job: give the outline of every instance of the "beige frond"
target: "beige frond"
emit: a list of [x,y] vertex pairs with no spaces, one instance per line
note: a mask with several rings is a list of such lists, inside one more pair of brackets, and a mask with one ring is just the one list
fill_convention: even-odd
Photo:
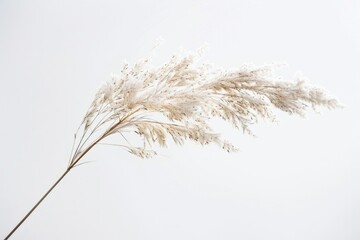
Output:
[[[338,102],[333,98],[327,96],[323,90],[307,85],[302,81],[293,82],[279,81],[273,70],[277,65],[260,66],[244,65],[237,70],[227,71],[216,68],[208,64],[201,63],[199,55],[195,56],[191,54],[184,56],[174,55],[167,63],[157,68],[151,65],[150,59],[143,59],[132,66],[125,64],[121,70],[119,75],[115,76],[98,91],[83,121],[83,134],[80,138],[78,147],[70,164],[75,162],[78,155],[92,143],[102,140],[106,137],[115,134],[121,134],[126,131],[134,132],[140,135],[142,142],[151,146],[154,142],[166,148],[169,137],[177,144],[182,144],[187,140],[192,140],[201,144],[216,143],[228,152],[238,149],[230,143],[221,139],[220,135],[212,130],[209,125],[209,120],[214,117],[220,118],[230,123],[235,127],[251,134],[250,126],[260,119],[275,120],[272,108],[277,108],[290,114],[304,115],[307,109],[322,106],[330,108],[335,108],[339,106]],[[129,144],[129,152],[144,158],[153,156],[154,152],[140,148],[134,148]],[[158,120],[157,114],[162,114],[165,120]]]

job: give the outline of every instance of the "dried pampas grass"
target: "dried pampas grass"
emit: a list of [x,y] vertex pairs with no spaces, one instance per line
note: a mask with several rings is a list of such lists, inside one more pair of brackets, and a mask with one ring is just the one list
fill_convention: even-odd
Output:
[[[217,69],[208,64],[201,63],[199,53],[182,56],[176,54],[165,64],[160,67],[153,67],[149,58],[145,58],[132,66],[124,65],[119,75],[113,77],[111,81],[100,88],[82,122],[81,128],[82,134],[76,133],[78,144],[69,164],[70,168],[77,164],[82,155],[93,144],[85,145],[91,137],[97,143],[111,135],[117,134],[123,136],[123,142],[116,145],[126,148],[131,153],[143,158],[151,157],[157,153],[150,148],[154,142],[164,147],[170,139],[177,144],[182,144],[188,139],[204,144],[215,143],[227,151],[232,151],[237,148],[221,138],[219,134],[213,131],[208,124],[209,120],[214,117],[219,117],[247,133],[251,133],[249,126],[261,118],[273,120],[275,117],[272,112],[273,107],[292,114],[303,115],[309,107],[323,106],[329,108],[336,108],[338,104],[336,100],[327,96],[322,89],[307,86],[301,79],[295,82],[276,81],[273,71],[276,66],[272,65],[258,67],[246,65],[237,70],[230,71]],[[138,134],[145,147],[133,147],[122,134],[126,131]],[[160,122],[154,118],[154,113],[161,113],[164,117]]]
[[[80,161],[88,151],[108,137],[114,135],[122,136],[122,142],[109,144],[125,148],[130,153],[142,158],[148,158],[153,156],[157,153],[150,147],[155,143],[165,147],[170,139],[177,144],[181,145],[188,139],[203,144],[215,143],[227,151],[233,151],[237,148],[227,141],[221,138],[220,134],[213,131],[209,125],[209,119],[216,117],[221,118],[247,133],[251,133],[250,126],[257,122],[259,118],[273,120],[275,117],[271,109],[276,108],[291,114],[303,115],[310,108],[321,106],[332,109],[339,106],[335,99],[327,96],[322,89],[308,86],[301,80],[294,82],[279,81],[274,75],[274,65],[257,67],[249,65],[245,65],[236,70],[222,70],[201,62],[200,52],[183,56],[175,55],[165,64],[159,67],[152,66],[150,58],[146,58],[131,66],[127,64],[123,66],[119,75],[113,77],[111,81],[103,85],[97,93],[75,135],[74,146],[69,161],[68,168],[60,178],[20,222],[6,238],[7,240],[51,191],[72,168],[81,165]],[[142,141],[141,147],[132,145],[124,136],[125,132],[136,133]]]

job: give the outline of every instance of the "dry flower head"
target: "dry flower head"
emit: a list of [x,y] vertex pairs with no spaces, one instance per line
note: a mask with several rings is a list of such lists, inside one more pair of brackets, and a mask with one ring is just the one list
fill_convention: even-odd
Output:
[[[169,139],[180,145],[189,139],[204,145],[214,142],[227,151],[233,151],[237,148],[227,141],[222,139],[219,133],[214,132],[209,125],[209,119],[219,117],[247,133],[251,133],[249,126],[257,122],[258,118],[269,119],[275,119],[271,109],[275,107],[290,114],[303,115],[309,107],[323,106],[329,108],[336,108],[338,104],[336,100],[327,96],[322,89],[308,86],[301,80],[294,82],[279,81],[274,75],[274,65],[261,66],[245,65],[236,70],[222,70],[201,62],[201,52],[190,54],[172,56],[167,63],[159,67],[152,66],[150,57],[143,59],[131,66],[127,63],[123,66],[119,75],[113,77],[111,81],[103,85],[96,94],[94,99],[80,126],[75,138],[78,144],[70,159],[69,167],[73,167],[77,162],[88,150],[108,136],[116,134],[123,136],[124,143],[114,144],[125,148],[131,153],[142,158],[148,158],[153,156],[157,153],[150,148],[154,142],[165,147]],[[133,147],[122,134],[126,131],[130,131],[139,135],[143,142],[143,147]],[[160,121],[151,116],[161,113],[165,119]]]

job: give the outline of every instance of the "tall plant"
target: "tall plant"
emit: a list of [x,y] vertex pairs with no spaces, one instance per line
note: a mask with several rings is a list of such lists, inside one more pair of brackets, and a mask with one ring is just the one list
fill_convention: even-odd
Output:
[[[165,64],[159,67],[153,67],[149,58],[145,58],[131,66],[125,64],[118,76],[114,76],[111,81],[103,85],[96,94],[75,135],[74,144],[68,166],[64,173],[8,235],[5,239],[9,238],[56,186],[73,168],[82,164],[81,160],[92,148],[110,136],[115,135],[121,136],[122,141],[111,144],[127,149],[130,153],[142,158],[148,158],[153,156],[157,153],[150,147],[155,143],[165,148],[169,139],[180,145],[189,139],[204,145],[214,142],[227,151],[233,151],[237,148],[222,138],[220,134],[213,131],[209,125],[209,119],[218,117],[231,123],[234,127],[251,134],[249,126],[257,122],[259,118],[274,120],[275,117],[271,110],[277,108],[290,114],[303,115],[308,108],[322,106],[329,108],[334,108],[339,106],[336,100],[326,95],[323,90],[306,85],[302,80],[295,82],[279,81],[273,73],[274,66],[264,66],[260,67],[245,65],[236,70],[225,70],[214,68],[212,65],[201,63],[199,53],[182,56],[175,55]],[[141,146],[135,146],[126,139],[124,132],[130,132],[138,135],[142,142]]]

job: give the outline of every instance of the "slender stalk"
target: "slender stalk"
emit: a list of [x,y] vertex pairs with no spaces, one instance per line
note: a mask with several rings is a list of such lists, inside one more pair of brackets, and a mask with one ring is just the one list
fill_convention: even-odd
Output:
[[6,240],[10,238],[11,236],[23,223],[31,214],[40,204],[48,195],[57,185],[69,172],[71,169],[72,168],[68,168],[61,176],[52,186],[44,195],[33,207],[25,216],[14,228],[5,238],[4,240]]
[[43,196],[33,207],[25,216],[4,239],[5,240],[9,239],[12,235],[23,223],[32,213],[40,204],[48,195],[57,185],[57,184],[61,182],[61,181],[70,171],[81,158],[93,147],[103,138],[101,137],[87,148],[84,152],[81,153],[74,163],[75,164],[70,165],[57,181],[53,184],[50,188]]
[[[88,151],[89,151],[98,143],[120,124],[122,123],[122,120],[121,120],[115,124],[96,140],[83,151],[73,160],[67,169],[61,176],[50,188],[43,196],[23,218],[4,239],[5,240],[9,239],[12,235],[23,223],[32,213],[48,195],[57,185],[59,183],[60,183],[63,178],[69,173],[72,168],[76,166],[76,165]],[[129,116],[133,114],[129,114],[125,119]]]

